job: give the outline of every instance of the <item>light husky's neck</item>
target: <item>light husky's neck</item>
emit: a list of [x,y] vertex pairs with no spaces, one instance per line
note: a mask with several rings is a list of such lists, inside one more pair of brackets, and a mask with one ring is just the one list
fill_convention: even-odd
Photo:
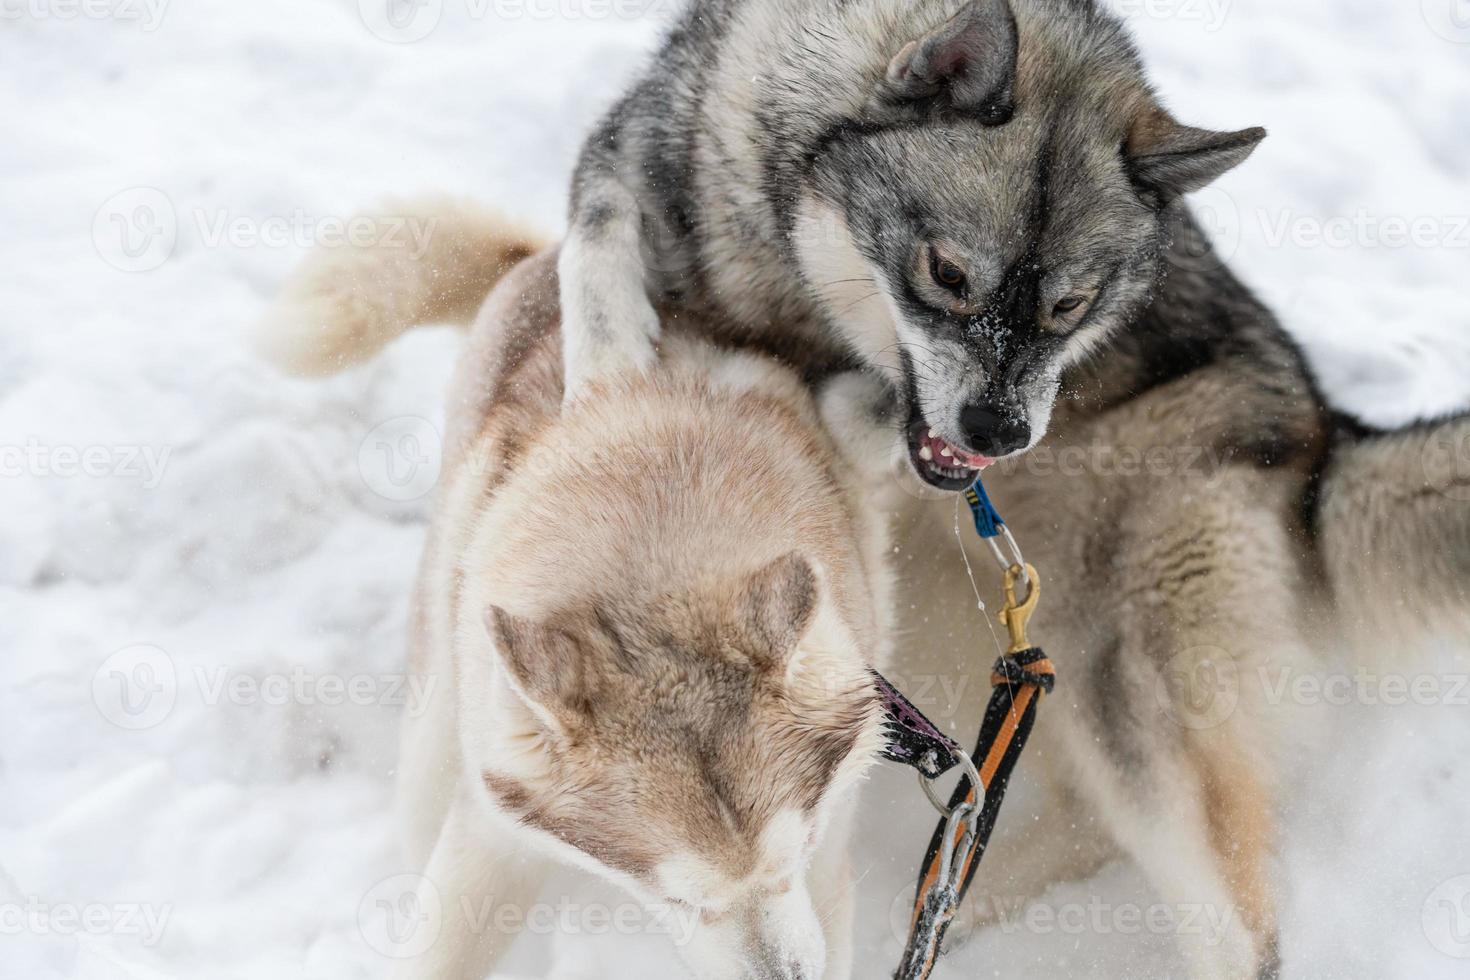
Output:
[[719,578],[733,568],[757,568],[793,551],[804,553],[826,575],[840,614],[867,644],[876,631],[863,596],[870,595],[871,557],[862,553],[870,536],[867,520],[818,416],[812,395],[795,373],[765,358],[732,352],[679,330],[664,339],[662,361],[652,376],[594,391],[549,422],[512,462],[513,469],[479,511],[474,545],[465,551],[464,579],[483,588],[463,612],[468,636],[482,632],[474,610],[493,604],[536,619],[578,600],[631,604]]

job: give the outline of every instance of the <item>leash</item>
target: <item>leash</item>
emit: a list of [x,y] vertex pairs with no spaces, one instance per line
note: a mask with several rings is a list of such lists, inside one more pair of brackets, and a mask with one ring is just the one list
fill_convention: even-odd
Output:
[[[993,666],[991,681],[993,686],[973,755],[940,731],[890,683],[874,671],[875,685],[885,710],[888,741],[883,757],[916,768],[922,789],[941,816],[921,863],[907,944],[893,980],[927,980],[943,952],[943,939],[971,884],[993,832],[1009,779],[1030,735],[1041,699],[1053,688],[1056,671],[1044,652],[1027,639],[1027,626],[1040,600],[1040,581],[978,480],[964,495],[971,508],[977,533],[987,542],[1003,571],[1005,606],[999,615],[1009,632],[1010,648]],[[932,782],[958,766],[961,779],[946,804],[937,796]],[[1017,585],[1025,588],[1024,599],[1017,599]]]

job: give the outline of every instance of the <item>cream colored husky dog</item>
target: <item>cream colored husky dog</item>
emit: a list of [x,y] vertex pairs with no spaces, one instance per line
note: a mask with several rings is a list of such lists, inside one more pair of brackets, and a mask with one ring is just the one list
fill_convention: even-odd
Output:
[[[443,472],[416,598],[412,669],[441,678],[431,710],[405,720],[399,773],[404,843],[436,894],[445,919],[436,943],[401,969],[406,978],[483,978],[511,938],[477,925],[470,908],[528,906],[550,862],[562,859],[624,886],[646,904],[674,904],[699,922],[680,952],[698,976],[715,978],[848,977],[852,889],[846,852],[854,783],[881,746],[881,719],[868,669],[882,661],[887,611],[883,532],[850,488],[812,395],[793,372],[769,360],[723,350],[689,330],[667,333],[659,367],[649,376],[608,382],[564,412],[554,253],[518,264],[486,302],[472,328],[451,395]],[[308,373],[358,361],[416,322],[465,318],[503,268],[533,250],[494,219],[459,208],[436,224],[429,253],[415,259],[380,248],[321,252],[287,289],[265,338],[276,360]]]

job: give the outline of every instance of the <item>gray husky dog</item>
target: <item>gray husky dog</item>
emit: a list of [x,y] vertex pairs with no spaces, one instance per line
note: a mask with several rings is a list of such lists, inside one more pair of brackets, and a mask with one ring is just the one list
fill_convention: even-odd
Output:
[[[999,460],[991,490],[1053,584],[1036,627],[1059,658],[1069,705],[1038,726],[1066,761],[1062,795],[1090,805],[1106,846],[1133,857],[1166,901],[1230,910],[1233,928],[1221,943],[1179,939],[1194,977],[1273,976],[1280,960],[1270,871],[1282,745],[1301,733],[1260,688],[1261,670],[1325,648],[1398,650],[1424,627],[1465,629],[1470,577],[1470,418],[1373,433],[1329,410],[1300,353],[1272,316],[1214,256],[1181,199],[1242,162],[1265,136],[1259,128],[1220,133],[1179,124],[1160,104],[1119,21],[1087,0],[695,0],[642,78],[592,135],[576,173],[570,231],[560,262],[569,401],[597,377],[652,365],[662,323],[688,315],[728,338],[785,356],[814,375],[857,361],[883,381],[853,385],[848,439],[887,460],[882,434],[894,437],[903,467],[934,488],[958,490]],[[1036,847],[1004,849],[1027,869],[990,868],[976,893],[1024,895],[1091,866],[1056,840],[1078,823],[1047,823]],[[968,584],[912,563],[931,602],[924,614],[961,605]],[[903,533],[915,556],[931,555],[950,518],[919,508]],[[1082,452],[1079,472],[1027,463]],[[1097,450],[1148,465],[1088,465]]]
[[1033,447],[1045,433],[1062,374],[1146,310],[1182,212],[1172,204],[1244,160],[1265,134],[1260,128],[1222,134],[1179,125],[1157,102],[1120,24],[1084,0],[950,0],[776,3],[765,0],[703,0],[692,5],[645,78],[592,135],[576,174],[571,227],[560,265],[571,393],[589,378],[650,362],[658,332],[655,305],[720,318],[736,336],[782,351],[853,353],[893,374],[906,397],[911,447],[919,472],[938,487],[961,488],[985,462]]

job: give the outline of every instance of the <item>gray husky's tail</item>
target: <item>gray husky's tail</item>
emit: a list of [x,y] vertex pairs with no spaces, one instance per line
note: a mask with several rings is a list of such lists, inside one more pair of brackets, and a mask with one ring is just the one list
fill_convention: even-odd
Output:
[[1328,577],[1346,626],[1355,634],[1391,653],[1427,635],[1470,636],[1470,414],[1394,432],[1343,431],[1321,482],[1317,526]]

